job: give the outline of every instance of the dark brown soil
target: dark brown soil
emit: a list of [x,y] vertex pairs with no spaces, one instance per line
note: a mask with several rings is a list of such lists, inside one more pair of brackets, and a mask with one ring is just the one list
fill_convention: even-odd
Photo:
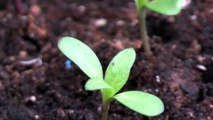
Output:
[[[112,103],[109,114],[109,120],[213,120],[213,33],[213,0],[193,0],[190,6],[179,15],[174,17],[163,16],[152,12],[148,12],[147,19],[148,28],[152,50],[154,54],[153,59],[147,60],[142,49],[140,49],[140,36],[138,22],[134,4],[134,0],[61,0],[23,0],[21,4],[15,4],[14,0],[1,0],[0,3],[0,62],[0,120],[100,120],[101,100],[99,92],[89,92],[84,90],[84,84],[88,78],[75,65],[70,69],[66,69],[64,63],[66,59],[59,51],[57,47],[57,42],[60,37],[65,36],[72,36],[80,39],[93,48],[99,57],[101,62],[105,69],[112,57],[121,50],[128,47],[134,47],[137,52],[137,58],[132,70],[129,80],[122,91],[127,90],[138,90],[150,92],[162,98],[165,105],[165,112],[159,116],[151,118],[144,117],[134,112],[115,102]],[[29,60],[34,63],[27,64]]]

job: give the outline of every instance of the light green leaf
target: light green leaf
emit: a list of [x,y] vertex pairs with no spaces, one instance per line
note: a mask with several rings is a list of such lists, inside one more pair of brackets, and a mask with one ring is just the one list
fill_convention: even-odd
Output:
[[145,7],[145,4],[149,1],[147,0],[135,0],[135,4],[138,11],[140,11],[141,8]]
[[175,15],[179,13],[181,11],[182,7],[183,4],[185,0],[154,0],[152,1],[147,3],[145,6],[150,9],[156,12],[166,15]]
[[105,75],[105,81],[114,89],[104,89],[103,92],[104,96],[104,100],[105,100],[111,97],[119,91],[124,85],[128,79],[130,71],[131,68],[135,60],[135,52],[133,48],[128,48],[118,53],[112,60],[108,66]]
[[106,88],[110,88],[112,87],[108,85],[103,79],[104,78],[97,77],[95,77],[90,79],[86,82],[85,87],[85,89],[88,90],[96,90]]
[[88,46],[77,39],[72,37],[63,37],[63,38],[59,40],[58,45],[59,48],[62,53],[70,59],[76,64],[77,64],[82,71],[88,76],[91,78],[96,77],[102,77],[103,79],[103,74],[101,65],[99,60],[95,54],[92,50],[92,49],[88,47]]
[[157,97],[151,94],[145,92],[139,91],[126,91],[128,92],[124,92],[116,95],[113,97],[122,104],[134,111],[135,111],[143,115],[150,116],[156,116],[160,114],[164,111],[164,105],[162,101]]

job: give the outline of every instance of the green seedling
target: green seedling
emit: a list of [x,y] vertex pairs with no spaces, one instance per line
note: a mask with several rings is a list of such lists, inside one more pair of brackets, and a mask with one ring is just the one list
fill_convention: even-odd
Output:
[[143,42],[144,50],[146,55],[149,56],[152,54],[148,40],[146,24],[146,10],[148,9],[164,15],[176,15],[181,11],[182,7],[183,3],[184,5],[185,0],[135,0],[135,2],[137,10],[139,17],[140,27],[141,33],[141,37]]
[[64,37],[58,42],[58,46],[61,52],[76,64],[89,78],[85,85],[85,89],[91,91],[96,90],[100,90],[102,97],[102,120],[107,120],[108,112],[110,104],[114,99],[119,102],[125,106],[143,115],[150,116],[156,116],[160,114],[164,111],[164,107],[163,103],[160,98],[149,93],[141,91],[129,91],[118,93],[120,90],[126,83],[130,73],[130,70],[135,60],[135,52],[133,48],[129,48],[124,50],[120,52],[113,58],[108,66],[104,77],[103,74],[102,67],[99,60],[94,52],[86,45],[77,39],[72,37]]

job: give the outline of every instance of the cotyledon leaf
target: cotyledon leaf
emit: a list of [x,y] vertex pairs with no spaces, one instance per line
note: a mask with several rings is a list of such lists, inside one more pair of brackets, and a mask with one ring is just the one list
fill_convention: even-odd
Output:
[[153,1],[146,3],[145,6],[150,9],[156,12],[166,15],[175,15],[179,13],[181,11],[182,7],[183,4],[185,0],[153,0]]
[[102,77],[103,79],[103,73],[101,65],[99,60],[96,55],[91,48],[90,48],[85,44],[79,40],[75,38],[71,37],[63,37],[63,38],[59,40],[58,45],[59,48],[62,53],[70,59],[76,64],[77,64],[80,69],[88,76],[91,78],[96,77]]
[[143,115],[150,116],[156,116],[160,114],[164,111],[164,105],[160,98],[149,93],[144,92],[140,91],[129,91],[125,92],[115,95],[114,98],[115,99],[119,102],[132,110],[137,112]]
[[105,89],[102,91],[104,95],[104,99],[107,99],[111,97],[115,94],[124,86],[127,81],[129,76],[130,70],[135,60],[135,52],[133,48],[130,48],[123,50],[116,55],[112,60],[108,66],[105,75],[105,81],[114,89]]

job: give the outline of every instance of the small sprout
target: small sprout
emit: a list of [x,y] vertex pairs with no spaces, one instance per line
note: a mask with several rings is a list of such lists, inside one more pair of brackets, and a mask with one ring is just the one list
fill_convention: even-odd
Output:
[[136,7],[139,15],[140,28],[141,32],[141,36],[143,41],[144,49],[146,55],[149,56],[152,54],[148,40],[146,24],[146,9],[148,9],[164,15],[176,15],[180,12],[184,5],[185,0],[135,0]]
[[102,67],[97,57],[93,51],[86,45],[80,41],[74,38],[70,37],[64,37],[58,42],[58,46],[62,53],[79,66],[79,67],[89,78],[85,85],[85,90],[100,90],[102,95],[102,120],[107,120],[108,112],[110,104],[113,100],[116,100],[122,104],[130,109],[143,115],[150,116],[156,116],[160,114],[164,111],[164,105],[160,98],[149,93],[141,91],[129,91],[118,93],[121,89],[126,83],[128,79],[132,65],[133,65],[136,56],[133,48],[129,48],[122,51],[117,54],[112,60],[108,66],[104,77],[103,74]]

